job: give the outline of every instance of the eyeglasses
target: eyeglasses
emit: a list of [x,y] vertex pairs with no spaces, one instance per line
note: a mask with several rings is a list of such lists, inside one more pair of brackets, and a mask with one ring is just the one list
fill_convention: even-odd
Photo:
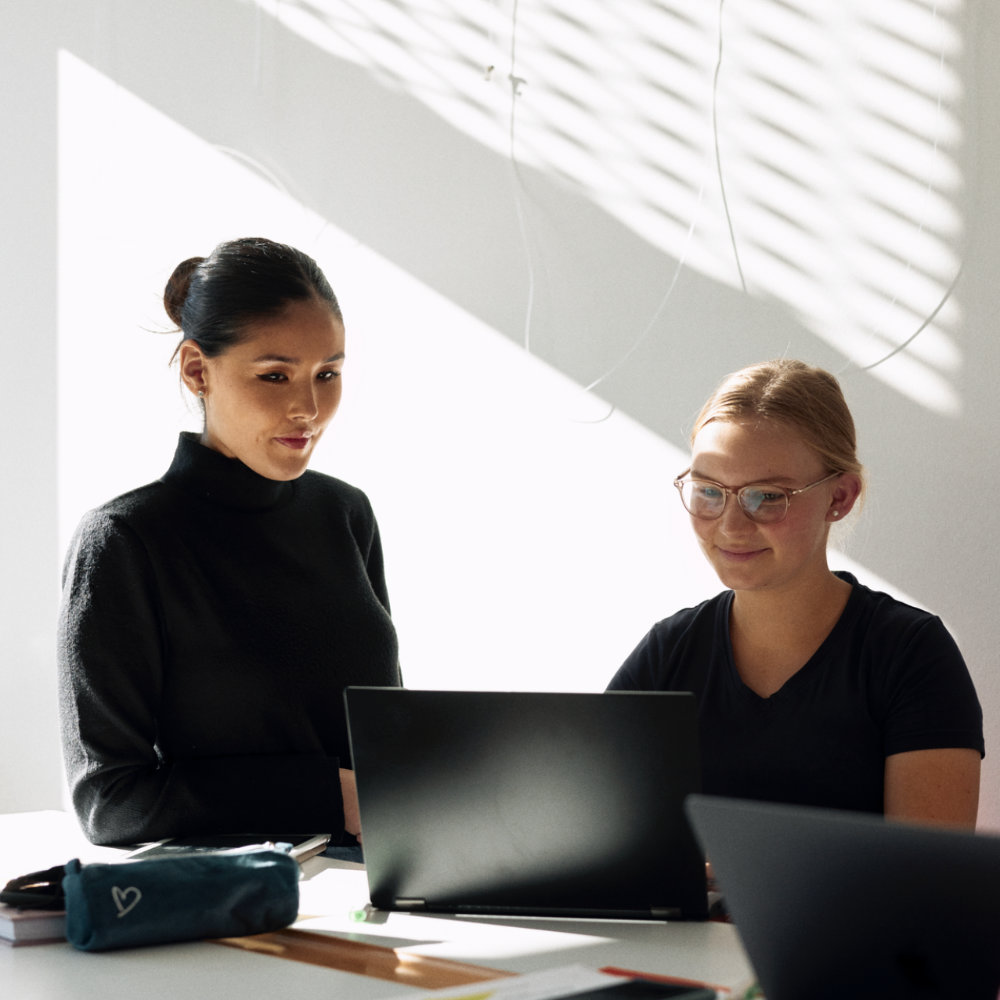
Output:
[[731,495],[736,497],[741,509],[755,523],[772,524],[782,521],[786,516],[791,498],[841,475],[840,471],[831,473],[823,478],[798,489],[788,489],[774,484],[751,484],[735,490],[711,481],[685,478],[691,470],[687,470],[674,480],[674,486],[678,489],[682,503],[688,512],[699,519],[712,520],[720,518],[724,512]]

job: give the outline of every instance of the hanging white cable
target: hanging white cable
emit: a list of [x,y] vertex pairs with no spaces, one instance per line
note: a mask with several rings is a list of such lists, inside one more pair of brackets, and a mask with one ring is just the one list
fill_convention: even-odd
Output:
[[526,352],[531,353],[531,327],[533,315],[535,292],[535,276],[526,216],[522,197],[525,187],[516,153],[516,135],[517,103],[524,80],[517,74],[518,0],[513,0],[510,27],[509,64],[508,80],[510,87],[510,104],[508,128],[509,160],[513,177],[513,200],[526,263],[527,277],[527,291],[522,343]]
[[725,0],[719,0],[717,40],[717,57],[713,77],[711,107],[712,129],[717,175],[724,213],[728,229],[735,264],[743,292],[747,294],[747,285],[743,271],[727,196],[725,179],[722,165],[718,125],[718,98],[719,80],[723,63],[724,41],[723,18]]
[[[931,312],[909,337],[873,363],[858,367],[862,371],[872,371],[907,349],[931,324],[952,296],[962,273],[964,264],[960,259],[955,275],[937,304]],[[936,109],[939,118],[943,103],[942,99],[945,62],[944,44],[942,43],[938,61],[941,84],[938,91]],[[933,182],[929,176],[925,189],[928,197],[933,193]],[[939,150],[938,138],[935,133],[932,150],[932,155],[936,156]],[[936,25],[938,18],[938,6],[936,2],[932,8],[932,20]],[[897,305],[899,295],[894,295],[889,303],[890,307]],[[918,227],[918,234],[924,234],[924,225],[922,220]],[[906,270],[911,270],[912,261],[907,261]],[[879,330],[872,331],[877,335]]]
[[704,180],[700,186],[696,205],[687,232],[681,254],[675,266],[672,278],[664,295],[646,326],[622,357],[604,373],[584,387],[584,391],[590,391],[612,375],[625,364],[652,331],[659,320],[673,294],[676,284],[685,265],[702,203],[705,186]]

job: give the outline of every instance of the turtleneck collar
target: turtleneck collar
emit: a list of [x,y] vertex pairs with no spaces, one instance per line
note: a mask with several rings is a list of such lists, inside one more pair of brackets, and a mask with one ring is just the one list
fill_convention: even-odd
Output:
[[241,510],[265,510],[281,506],[290,501],[295,491],[294,481],[276,481],[261,476],[235,458],[229,458],[201,443],[197,434],[190,432],[182,432],[171,465],[161,481],[175,486],[206,501]]

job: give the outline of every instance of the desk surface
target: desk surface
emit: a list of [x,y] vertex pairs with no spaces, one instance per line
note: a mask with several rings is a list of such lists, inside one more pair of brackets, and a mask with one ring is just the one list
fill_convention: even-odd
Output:
[[[367,901],[367,885],[361,868],[316,858],[304,864],[298,929],[393,949],[399,955],[445,959],[515,973],[575,964],[596,968],[610,965],[647,972],[701,980],[731,987],[747,984],[753,976],[733,927],[718,923],[472,918],[376,912],[359,921],[356,914]],[[5,994],[20,1000],[105,999],[109,994],[142,996],[146,1000],[202,1000],[244,1000],[248,995],[346,997],[358,1000],[382,1000],[411,990],[406,985],[216,944],[198,942],[99,954],[78,952],[66,943],[13,947],[0,943],[0,978]],[[77,857],[86,862],[121,857],[120,852],[87,844],[71,816],[57,812],[0,816],[0,878],[4,880]]]

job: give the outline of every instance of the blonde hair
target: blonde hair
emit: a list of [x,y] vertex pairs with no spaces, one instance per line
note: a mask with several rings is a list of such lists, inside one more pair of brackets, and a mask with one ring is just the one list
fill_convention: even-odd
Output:
[[819,456],[829,471],[858,474],[864,483],[863,467],[858,458],[855,425],[838,381],[829,372],[796,360],[780,359],[752,365],[727,376],[708,399],[697,418],[691,436],[692,444],[698,432],[711,421],[741,421],[752,418],[780,421],[795,430],[806,444]]

